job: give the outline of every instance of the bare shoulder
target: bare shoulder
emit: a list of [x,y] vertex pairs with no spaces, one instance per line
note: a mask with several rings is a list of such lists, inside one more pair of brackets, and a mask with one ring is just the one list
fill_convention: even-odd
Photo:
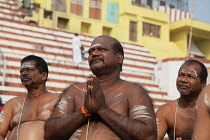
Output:
[[140,84],[132,83],[127,81],[123,81],[122,85],[121,87],[123,88],[122,92],[127,96],[129,104],[133,105],[134,106],[139,105],[152,106],[152,101],[149,95],[147,90],[141,85]]
[[177,104],[177,100],[172,100],[174,101],[169,101],[169,102],[159,107],[156,113],[157,114],[162,114],[162,113],[166,114],[174,112],[174,108],[175,108]]
[[209,96],[210,96],[210,84],[209,84],[202,90],[201,95],[205,94]]
[[148,92],[142,85],[135,83],[133,83],[126,81],[123,80],[122,84],[123,83],[122,85],[125,90],[126,88],[126,91],[131,92],[133,93],[131,94],[148,94]]
[[20,95],[22,96],[18,96],[11,99],[7,101],[5,105],[8,104],[16,104],[18,102],[22,102],[26,96],[27,95]]
[[198,99],[197,105],[198,107],[202,107],[202,109],[207,108],[205,109],[210,110],[210,84],[206,86],[201,92]]
[[5,105],[4,104],[4,109],[8,109],[6,110],[11,109],[12,109],[18,105],[18,104],[23,102],[25,97],[26,97],[26,95],[22,95],[22,96],[15,97],[7,101]]
[[62,94],[62,97],[67,96],[75,97],[76,96],[80,95],[84,95],[84,92],[86,92],[86,82],[82,82],[84,83],[74,83],[70,85],[70,86],[65,89],[64,90]]
[[48,95],[48,97],[54,98],[54,99],[59,97],[61,94],[62,93],[55,93],[49,92]]

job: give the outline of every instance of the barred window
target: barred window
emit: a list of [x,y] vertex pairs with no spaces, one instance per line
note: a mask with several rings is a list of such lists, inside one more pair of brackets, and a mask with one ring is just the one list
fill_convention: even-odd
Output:
[[84,4],[83,0],[71,0],[70,8],[70,12],[74,14],[82,16],[83,14],[83,8]]
[[100,0],[90,0],[90,8],[89,17],[93,19],[97,19],[100,20],[101,18],[101,7],[102,1]]
[[143,30],[142,35],[146,36],[157,37],[155,38],[160,38],[160,26],[148,23],[143,22]]
[[130,22],[130,32],[129,39],[132,41],[137,41],[137,22],[131,21]]

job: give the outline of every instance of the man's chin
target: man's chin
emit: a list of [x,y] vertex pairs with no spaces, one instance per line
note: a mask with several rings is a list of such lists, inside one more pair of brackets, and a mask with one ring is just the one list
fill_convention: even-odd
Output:
[[190,95],[190,92],[182,92],[181,95],[184,96]]
[[90,68],[92,71],[99,71],[105,69],[105,65],[91,65]]
[[91,67],[91,71],[93,72],[103,70],[105,68],[101,67]]
[[26,87],[29,86],[31,86],[31,83],[25,82],[23,82],[22,85]]

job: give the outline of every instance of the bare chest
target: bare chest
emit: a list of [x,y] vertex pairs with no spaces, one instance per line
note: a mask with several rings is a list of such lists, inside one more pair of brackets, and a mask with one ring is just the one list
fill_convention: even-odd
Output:
[[[194,116],[194,112],[193,110],[189,111],[190,110],[180,110],[175,116],[175,112],[174,115],[174,116],[170,118],[174,118],[170,120],[168,124],[169,124],[168,134],[170,138],[173,138],[175,132],[176,137],[182,137],[183,140],[186,140],[191,139],[192,134],[194,125],[194,121],[195,117]],[[175,131],[174,129],[175,127]]]
[[54,105],[48,105],[41,102],[40,103],[32,102],[25,102],[25,104],[22,104],[16,107],[14,107],[13,112],[14,115],[13,116],[10,123],[10,129],[12,129],[17,125],[18,125],[20,121],[20,124],[24,122],[39,120],[44,121],[48,119],[51,114],[54,107]]

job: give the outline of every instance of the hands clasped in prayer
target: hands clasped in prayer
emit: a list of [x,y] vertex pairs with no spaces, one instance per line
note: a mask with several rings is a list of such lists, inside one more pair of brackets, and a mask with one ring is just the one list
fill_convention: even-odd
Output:
[[108,106],[106,104],[104,95],[99,82],[97,78],[93,75],[89,75],[89,76],[87,80],[87,91],[85,92],[86,96],[85,94],[85,100],[84,107],[88,114],[90,114],[97,113],[97,115],[99,111],[104,109]]

